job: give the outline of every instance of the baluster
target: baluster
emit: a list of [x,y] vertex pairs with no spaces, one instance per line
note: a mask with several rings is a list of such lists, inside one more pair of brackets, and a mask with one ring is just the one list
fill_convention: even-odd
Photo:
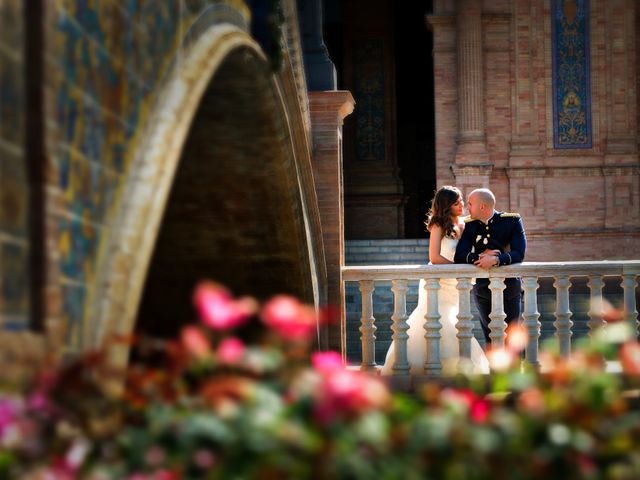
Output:
[[538,360],[539,340],[541,332],[541,324],[539,321],[540,314],[538,310],[537,299],[537,290],[539,286],[537,277],[523,277],[522,282],[525,294],[524,303],[524,311],[523,315],[524,321],[524,325],[528,334],[528,341],[526,349],[526,360],[532,365],[536,367],[541,366]]
[[408,280],[393,280],[391,289],[394,295],[394,312],[392,316],[393,323],[391,328],[393,332],[392,338],[395,346],[395,353],[393,367],[393,375],[402,376],[409,374],[409,365],[407,355],[407,341],[409,337],[407,333],[409,326],[406,321],[408,317],[406,311],[406,295],[408,288]]
[[461,371],[470,365],[471,351],[471,340],[473,337],[473,316],[471,312],[470,301],[470,292],[472,288],[471,278],[458,278],[456,287],[459,293],[459,312],[457,316],[458,321],[456,325],[458,330],[457,337],[459,340],[459,359],[458,366]]
[[440,330],[441,328],[438,301],[438,292],[440,285],[438,279],[426,279],[424,288],[427,295],[427,312],[424,316],[425,320],[424,326],[427,352],[424,368],[425,374],[432,376],[438,376],[441,372],[440,349]]
[[374,282],[371,280],[361,280],[359,284],[362,300],[362,312],[360,332],[361,332],[362,352],[362,359],[361,370],[371,370],[375,369],[375,336],[376,326],[374,325],[373,306],[373,300]]
[[588,284],[590,291],[590,306],[588,314],[590,318],[588,323],[589,331],[589,336],[593,339],[597,329],[605,325],[605,321],[603,319],[603,301],[602,290],[604,283],[601,276],[589,276]]
[[489,287],[492,293],[492,309],[489,315],[490,319],[489,327],[490,329],[490,336],[492,348],[504,348],[506,323],[505,322],[506,314],[504,310],[503,292],[506,287],[504,282],[505,278],[503,277],[496,277],[491,279]]
[[571,328],[574,324],[570,319],[572,315],[569,306],[569,290],[571,282],[568,276],[556,276],[554,286],[556,288],[557,306],[555,315],[556,319],[554,326],[556,329],[556,334],[559,340],[560,356],[566,356],[570,355],[571,349],[571,341],[572,333]]
[[638,329],[639,325],[638,318],[638,313],[636,309],[636,300],[635,296],[636,282],[636,274],[624,274],[621,284],[624,292],[623,295],[624,298],[623,303],[623,312],[624,318],[634,329],[636,333],[636,338],[638,335]]

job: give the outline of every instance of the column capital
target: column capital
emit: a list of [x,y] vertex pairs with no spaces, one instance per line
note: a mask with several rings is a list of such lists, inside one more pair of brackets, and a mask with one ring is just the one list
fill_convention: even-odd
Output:
[[344,90],[335,90],[333,91],[325,91],[309,92],[309,106],[312,118],[319,113],[333,113],[337,114],[336,121],[338,125],[342,125],[343,119],[354,111],[355,101],[350,91]]

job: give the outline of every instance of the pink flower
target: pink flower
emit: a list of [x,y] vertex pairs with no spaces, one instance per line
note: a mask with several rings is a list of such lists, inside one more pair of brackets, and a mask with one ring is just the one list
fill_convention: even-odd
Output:
[[237,327],[245,323],[256,310],[256,301],[247,297],[236,300],[233,299],[229,291],[217,284],[210,282],[204,282],[197,287],[194,296],[194,303],[204,324],[216,330],[224,330]]
[[4,398],[0,398],[0,438],[6,429],[13,425],[16,419],[21,411],[21,405],[17,401],[10,399]]
[[316,329],[317,320],[314,309],[299,302],[296,298],[285,295],[280,295],[273,298],[264,305],[261,314],[263,321],[284,339],[295,341],[309,341]]
[[313,367],[320,373],[330,373],[344,368],[341,355],[334,351],[326,351],[324,352],[314,352],[311,357]]
[[441,398],[444,404],[460,407],[468,414],[470,419],[477,423],[483,423],[488,420],[490,412],[490,403],[485,399],[475,394],[472,390],[466,389],[460,389],[460,390],[448,388],[442,391]]
[[197,358],[202,359],[208,358],[212,354],[209,340],[205,335],[198,327],[192,326],[187,326],[182,329],[181,334],[181,341],[187,351]]
[[158,467],[164,463],[166,459],[166,453],[164,449],[160,446],[154,445],[148,449],[145,453],[144,458],[147,465],[153,467]]
[[217,351],[217,356],[221,363],[228,364],[235,364],[243,358],[246,349],[244,343],[240,340],[234,337],[231,337],[223,340],[220,344]]
[[490,412],[490,404],[486,399],[476,398],[472,403],[470,408],[469,415],[472,420],[477,423],[484,423],[488,420]]
[[216,457],[212,451],[204,449],[198,449],[194,454],[193,460],[196,465],[201,469],[206,470],[211,468],[215,465],[216,461]]
[[345,416],[356,415],[386,405],[390,397],[389,391],[379,379],[360,372],[343,369],[336,369],[331,371],[326,371],[322,382],[317,390],[316,397],[315,414],[317,419],[322,423],[328,423],[336,419],[340,419]]

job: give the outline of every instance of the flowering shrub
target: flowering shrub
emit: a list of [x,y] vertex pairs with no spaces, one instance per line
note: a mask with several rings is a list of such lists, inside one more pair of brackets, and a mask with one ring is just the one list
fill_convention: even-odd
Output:
[[[344,368],[338,352],[310,352],[316,321],[315,312],[292,297],[278,296],[261,306],[251,299],[235,299],[220,285],[206,283],[199,286],[193,298],[203,323],[185,327],[177,341],[143,344],[151,359],[132,362],[125,373],[110,368],[103,355],[96,352],[55,368],[43,364],[30,375],[13,376],[4,368],[0,401],[0,478],[73,479],[77,478],[146,480],[193,479],[367,478],[506,479],[562,478],[567,479],[640,479],[640,413],[639,404],[640,347],[623,323],[608,326],[609,335],[599,334],[568,359],[549,352],[543,359],[549,370],[543,374],[518,368],[522,332],[513,332],[507,349],[491,353],[494,372],[489,378],[458,376],[429,382],[412,395],[390,391],[380,377]],[[618,358],[625,374],[613,375],[604,372],[604,360]],[[124,390],[111,388],[124,373]]]

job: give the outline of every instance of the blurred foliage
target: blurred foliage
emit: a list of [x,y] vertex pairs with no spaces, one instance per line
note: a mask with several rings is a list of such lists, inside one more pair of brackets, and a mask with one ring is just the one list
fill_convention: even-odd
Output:
[[[279,296],[261,306],[251,299],[235,299],[218,284],[202,284],[194,297],[203,324],[187,326],[175,342],[137,339],[138,353],[125,373],[109,366],[107,351],[88,354],[58,366],[49,361],[31,365],[32,375],[11,375],[12,365],[2,368],[0,403],[0,477],[22,479],[286,479],[290,478],[393,479],[640,479],[640,351],[633,329],[622,323],[610,324],[577,347],[569,358],[563,358],[551,349],[541,352],[544,373],[520,365],[520,354],[514,351],[490,376],[457,375],[428,382],[411,394],[389,391],[384,378],[343,368],[340,354],[333,352],[310,352],[317,318],[314,311],[290,297]],[[605,362],[620,361],[621,374],[605,373]],[[252,328],[251,344],[241,332]]]

